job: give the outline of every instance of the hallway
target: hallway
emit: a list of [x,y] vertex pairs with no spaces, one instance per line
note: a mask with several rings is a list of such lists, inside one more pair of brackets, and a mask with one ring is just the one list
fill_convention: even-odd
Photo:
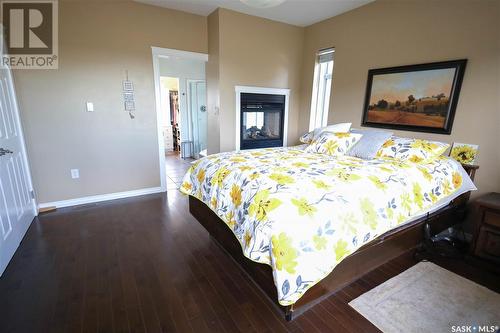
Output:
[[179,188],[182,182],[183,177],[188,169],[189,169],[190,165],[194,160],[193,158],[181,159],[179,152],[169,152],[165,154],[165,164],[166,168],[167,180],[167,190],[174,190]]

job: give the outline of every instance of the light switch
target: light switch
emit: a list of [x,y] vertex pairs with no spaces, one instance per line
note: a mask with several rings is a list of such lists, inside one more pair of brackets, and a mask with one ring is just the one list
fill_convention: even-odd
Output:
[[79,174],[79,169],[71,169],[70,172],[71,170],[71,175],[72,179],[78,179],[80,175]]
[[93,112],[94,110],[94,106],[92,102],[86,102],[86,108],[87,112]]

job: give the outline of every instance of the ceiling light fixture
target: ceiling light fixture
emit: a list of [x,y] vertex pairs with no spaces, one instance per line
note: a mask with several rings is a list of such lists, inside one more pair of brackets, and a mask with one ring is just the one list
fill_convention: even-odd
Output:
[[268,8],[277,6],[281,4],[287,0],[239,0],[243,3],[251,7],[258,8]]

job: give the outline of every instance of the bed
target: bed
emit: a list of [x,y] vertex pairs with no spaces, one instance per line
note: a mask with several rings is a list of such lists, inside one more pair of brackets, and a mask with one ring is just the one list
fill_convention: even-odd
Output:
[[451,225],[462,214],[470,192],[475,189],[472,180],[476,167],[463,168],[458,162],[446,157],[440,157],[429,163],[419,164],[381,158],[366,160],[348,156],[332,156],[307,152],[302,146],[287,148],[277,148],[215,154],[194,162],[185,177],[180,190],[189,196],[190,211],[215,239],[240,265],[257,285],[283,313],[286,319],[290,320],[342,287],[380,265],[415,247],[421,242],[423,224],[428,223],[436,233]]

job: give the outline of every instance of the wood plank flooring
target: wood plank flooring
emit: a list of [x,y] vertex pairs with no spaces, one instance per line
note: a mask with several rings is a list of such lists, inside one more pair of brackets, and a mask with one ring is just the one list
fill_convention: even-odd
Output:
[[[348,305],[349,301],[415,264],[415,260],[409,255],[402,256],[371,272],[291,322],[285,322],[265,297],[188,212],[187,198],[174,189],[166,194],[158,194],[97,204],[64,209],[42,215],[34,221],[8,268],[0,279],[0,332],[260,332],[379,332],[376,328]],[[441,260],[439,264],[492,289],[500,290],[498,276],[471,267],[462,262]]]

